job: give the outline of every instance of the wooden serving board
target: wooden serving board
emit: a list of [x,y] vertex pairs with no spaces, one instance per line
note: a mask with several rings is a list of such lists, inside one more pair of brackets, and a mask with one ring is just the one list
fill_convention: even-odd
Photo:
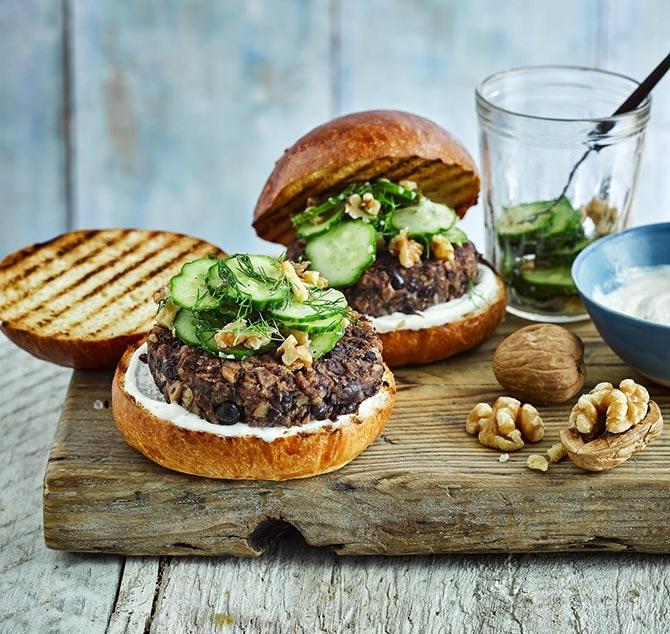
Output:
[[[332,547],[339,554],[394,554],[450,552],[613,550],[670,552],[670,442],[668,429],[644,451],[613,471],[597,474],[580,471],[567,459],[551,466],[547,473],[529,471],[525,465],[529,453],[544,453],[566,423],[572,402],[561,406],[539,408],[548,428],[544,440],[511,455],[509,462],[500,464],[497,451],[483,447],[463,430],[466,417],[474,403],[493,400],[502,393],[489,364],[500,339],[524,324],[510,317],[496,335],[477,349],[440,364],[397,370],[398,396],[394,413],[381,439],[341,471],[309,479],[276,483],[220,481],[183,475],[161,468],[125,444],[114,425],[110,408],[95,409],[110,400],[110,372],[74,372],[44,480],[44,529],[47,546],[70,551],[140,554],[260,555],[266,542],[288,524],[298,530],[309,545]],[[641,378],[619,360],[599,338],[591,323],[572,328],[586,341],[587,387],[606,380],[615,383],[626,377]],[[644,381],[666,417],[670,421],[670,391]]]

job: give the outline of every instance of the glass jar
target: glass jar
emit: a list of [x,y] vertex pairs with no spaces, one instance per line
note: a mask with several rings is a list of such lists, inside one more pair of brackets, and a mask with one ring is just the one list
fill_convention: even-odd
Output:
[[[589,68],[554,66],[515,69],[495,74],[484,80],[476,89],[476,106],[479,120],[483,202],[485,211],[486,255],[506,281],[508,292],[508,310],[515,315],[534,320],[556,322],[576,321],[588,317],[573,284],[570,268],[577,254],[594,240],[625,227],[628,223],[650,110],[648,98],[633,112],[610,117],[638,85],[636,81],[621,75]],[[571,170],[581,159],[569,186],[565,189]]]

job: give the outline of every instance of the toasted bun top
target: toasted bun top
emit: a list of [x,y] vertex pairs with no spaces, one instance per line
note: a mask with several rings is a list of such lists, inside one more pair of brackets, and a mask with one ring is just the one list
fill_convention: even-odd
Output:
[[382,177],[395,181],[407,179],[416,181],[425,195],[434,201],[444,203],[455,209],[461,218],[476,201],[479,190],[479,179],[473,159],[461,144],[445,130],[430,120],[410,113],[388,110],[375,110],[345,115],[316,128],[300,139],[280,158],[265,185],[256,205],[253,224],[259,236],[266,240],[288,244],[296,238],[289,217],[305,208],[309,197],[316,198],[343,188],[349,182],[370,180]]
[[107,229],[70,232],[47,242],[30,246],[13,253],[0,262],[0,329],[13,341],[34,355],[52,362],[73,367],[90,368],[114,366],[128,344],[142,336],[150,329],[156,310],[152,294],[170,280],[186,261],[222,251],[205,241],[175,233],[124,229]]

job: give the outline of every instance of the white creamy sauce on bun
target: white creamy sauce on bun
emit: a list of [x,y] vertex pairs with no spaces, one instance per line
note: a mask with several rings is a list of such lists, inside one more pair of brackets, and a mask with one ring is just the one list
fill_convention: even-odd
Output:
[[498,295],[500,291],[496,275],[488,266],[479,263],[477,283],[467,293],[462,296],[411,314],[397,312],[377,317],[370,317],[378,333],[385,333],[400,330],[417,330],[444,325],[461,319],[489,305]]
[[319,431],[326,427],[337,429],[351,423],[356,415],[365,418],[372,416],[383,409],[391,397],[390,393],[382,387],[376,394],[363,401],[359,406],[356,413],[338,416],[335,420],[328,419],[311,421],[305,424],[288,427],[253,427],[241,422],[230,425],[220,425],[214,424],[189,411],[177,403],[167,403],[155,383],[148,365],[140,360],[140,356],[147,351],[147,345],[143,344],[132,355],[125,377],[125,391],[143,407],[153,415],[186,430],[204,432],[226,437],[254,436],[269,443],[277,439],[302,433],[310,433]]
[[653,323],[670,326],[670,264],[645,267],[631,267],[620,273],[617,277],[618,287],[611,291],[606,293],[600,287],[596,288],[593,297],[595,301],[615,311]]

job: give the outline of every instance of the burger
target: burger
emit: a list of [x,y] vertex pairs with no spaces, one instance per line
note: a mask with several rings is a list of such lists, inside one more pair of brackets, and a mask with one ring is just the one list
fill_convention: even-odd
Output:
[[310,476],[338,469],[356,457],[380,435],[391,412],[395,396],[394,378],[382,359],[380,339],[369,320],[349,308],[343,292],[329,287],[320,273],[281,257],[239,254],[228,257],[203,257],[186,264],[154,298],[158,305],[155,324],[142,344],[129,349],[119,363],[112,383],[113,418],[127,442],[158,464],[177,471],[216,478],[280,480]]
[[484,261],[457,222],[478,199],[479,180],[474,162],[463,146],[441,127],[426,119],[406,112],[380,110],[350,114],[315,128],[289,148],[277,163],[261,193],[254,212],[254,227],[261,238],[286,245],[290,256],[316,269],[328,280],[330,287],[341,290],[352,309],[369,317],[382,340],[385,360],[390,366],[434,362],[473,347],[492,334],[504,316],[506,301],[504,283],[489,265]]

